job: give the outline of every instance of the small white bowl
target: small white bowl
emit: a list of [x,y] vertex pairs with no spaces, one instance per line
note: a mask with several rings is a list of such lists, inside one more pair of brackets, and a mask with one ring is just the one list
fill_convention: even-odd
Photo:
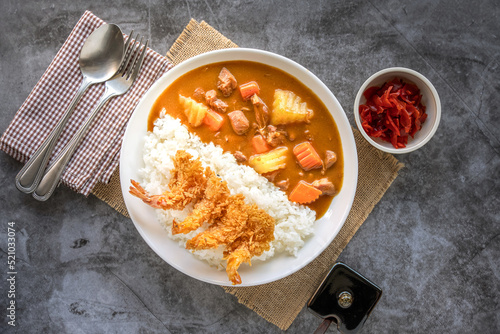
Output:
[[[394,154],[399,154],[408,153],[416,150],[428,142],[437,130],[441,116],[441,106],[439,97],[437,91],[429,80],[421,74],[413,70],[401,67],[395,67],[382,70],[369,77],[360,88],[354,102],[354,114],[356,123],[359,130],[366,140],[375,147],[382,151]],[[413,138],[409,136],[407,144],[405,148],[396,148],[389,142],[384,141],[379,138],[371,137],[366,133],[362,126],[359,111],[359,106],[365,104],[366,100],[363,94],[365,90],[373,86],[381,87],[385,83],[395,78],[399,78],[406,82],[415,84],[419,88],[422,95],[422,103],[426,108],[427,118],[420,129]]]

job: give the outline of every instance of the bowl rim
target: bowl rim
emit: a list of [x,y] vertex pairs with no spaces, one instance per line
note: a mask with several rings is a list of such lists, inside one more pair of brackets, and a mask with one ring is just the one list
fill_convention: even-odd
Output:
[[[352,207],[356,191],[358,175],[358,163],[357,150],[353,132],[344,109],[331,90],[314,74],[298,63],[286,57],[264,50],[244,48],[233,48],[207,52],[184,61],[171,69],[155,82],[141,99],[137,105],[125,131],[124,141],[121,149],[120,166],[139,164],[130,157],[130,148],[135,149],[135,146],[129,147],[133,138],[129,137],[129,133],[139,131],[137,127],[145,128],[146,124],[130,125],[139,118],[139,114],[144,112],[145,107],[149,104],[150,94],[159,90],[163,91],[168,85],[163,86],[164,84],[174,80],[190,70],[211,63],[220,63],[233,60],[243,60],[266,64],[285,71],[307,86],[309,82],[314,82],[320,92],[313,91],[332,114],[338,116],[339,118],[334,117],[341,137],[345,161],[346,159],[346,149],[350,149],[349,160],[353,164],[352,168],[344,167],[344,185],[341,190],[344,197],[337,200],[343,203],[341,208],[333,214],[332,209],[332,205],[325,215],[315,222],[315,226],[320,221],[330,222],[332,220],[336,221],[335,228],[330,228],[330,235],[315,233],[307,237],[307,241],[299,251],[305,250],[310,256],[299,264],[292,261],[293,266],[286,269],[272,277],[268,277],[250,282],[244,280],[239,286],[251,286],[265,284],[285,277],[299,270],[308,264],[324,251],[338,234],[345,223]],[[169,260],[153,241],[147,226],[141,226],[137,221],[139,213],[136,209],[136,203],[131,203],[128,192],[128,182],[122,182],[122,192],[127,209],[136,228],[143,239],[154,252],[167,263],[181,272],[187,275],[208,283],[226,286],[231,286],[230,281],[222,281],[209,277],[201,277],[194,275],[176,263]],[[129,167],[120,169],[120,180],[128,180],[129,173]],[[225,59],[231,55],[245,55],[240,59]],[[345,187],[346,182],[351,182],[353,187]],[[300,71],[305,78],[296,77]],[[279,66],[275,65],[276,61],[283,62]],[[319,245],[312,240],[313,238]]]
[[[433,84],[422,74],[414,70],[403,67],[391,67],[379,71],[373,74],[367,79],[365,81],[358,91],[354,101],[353,111],[354,113],[356,124],[363,137],[372,145],[382,151],[394,154],[405,154],[416,150],[427,144],[434,135],[439,125],[441,117],[441,105],[439,95]],[[415,77],[424,83],[431,92],[432,98],[434,99],[436,107],[436,112],[434,124],[428,134],[413,146],[399,149],[392,147],[382,145],[373,140],[365,131],[361,125],[359,110],[360,101],[363,93],[377,77],[387,74],[393,72],[401,72]]]

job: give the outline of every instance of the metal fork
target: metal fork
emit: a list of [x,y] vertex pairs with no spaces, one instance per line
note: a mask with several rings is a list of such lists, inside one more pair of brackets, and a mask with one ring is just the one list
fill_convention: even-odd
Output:
[[62,174],[67,164],[95,118],[108,101],[112,98],[126,93],[133,84],[140,71],[149,42],[149,39],[143,46],[143,38],[137,43],[138,35],[134,40],[132,31],[126,42],[125,60],[117,73],[113,78],[106,82],[105,87],[105,91],[94,110],[90,113],[82,126],[58,155],[53,162],[47,169],[37,188],[33,193],[33,197],[38,200],[43,201],[47,200],[52,194],[59,183]]

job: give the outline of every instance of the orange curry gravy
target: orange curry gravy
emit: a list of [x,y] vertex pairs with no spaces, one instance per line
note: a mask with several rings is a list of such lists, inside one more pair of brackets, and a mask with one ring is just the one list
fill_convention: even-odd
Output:
[[[281,169],[272,182],[288,179],[290,183],[286,192],[288,196],[299,180],[311,183],[315,180],[327,177],[334,184],[338,194],[342,186],[344,161],[341,142],[337,127],[331,115],[325,106],[313,92],[294,77],[276,68],[258,63],[246,61],[234,61],[212,64],[195,69],[179,78],[164,91],[156,101],[150,112],[148,122],[148,131],[152,131],[155,122],[163,108],[172,116],[180,119],[191,131],[199,136],[203,142],[211,142],[222,147],[224,151],[233,153],[238,150],[248,158],[253,154],[251,140],[255,133],[253,126],[245,135],[237,135],[232,128],[227,113],[237,109],[242,110],[251,124],[255,123],[254,107],[250,101],[243,101],[238,88],[226,99],[217,89],[218,76],[222,67],[226,67],[235,77],[239,85],[252,81],[256,81],[260,88],[259,96],[268,107],[271,114],[275,89],[291,90],[300,97],[314,113],[309,123],[299,123],[289,124],[285,126],[286,131],[294,137],[293,141],[285,140],[282,146],[288,146],[288,156],[285,169]],[[203,125],[195,128],[189,125],[182,106],[179,101],[179,95],[192,98],[195,89],[201,87],[205,92],[214,89],[218,92],[217,97],[228,104],[224,123],[220,130],[215,133]],[[326,150],[334,151],[338,157],[336,163],[322,174],[322,169],[305,171],[298,165],[292,152],[294,146],[309,140],[323,159]],[[318,220],[327,210],[334,196],[321,195],[315,202],[306,205],[315,211]]]

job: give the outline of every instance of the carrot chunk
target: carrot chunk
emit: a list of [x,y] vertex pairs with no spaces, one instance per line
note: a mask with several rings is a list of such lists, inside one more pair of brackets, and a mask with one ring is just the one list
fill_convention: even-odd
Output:
[[253,81],[250,81],[250,82],[240,85],[239,88],[243,100],[247,100],[252,96],[255,94],[259,94],[260,90],[259,86],[258,86],[257,82]]
[[297,183],[297,184],[291,192],[289,196],[289,200],[301,204],[307,204],[312,202],[319,198],[322,193],[321,190],[314,187],[310,184],[302,180]]
[[223,125],[225,120],[223,116],[211,109],[208,109],[206,115],[203,119],[203,124],[204,124],[211,130],[215,132],[219,130],[222,126]]
[[310,142],[304,142],[299,144],[294,147],[293,152],[297,159],[300,166],[306,171],[313,169],[320,168],[322,167],[322,162],[321,158],[314,148]]
[[262,135],[256,135],[251,140],[253,148],[253,151],[257,154],[263,153],[269,151],[271,148],[267,143],[263,137]]

